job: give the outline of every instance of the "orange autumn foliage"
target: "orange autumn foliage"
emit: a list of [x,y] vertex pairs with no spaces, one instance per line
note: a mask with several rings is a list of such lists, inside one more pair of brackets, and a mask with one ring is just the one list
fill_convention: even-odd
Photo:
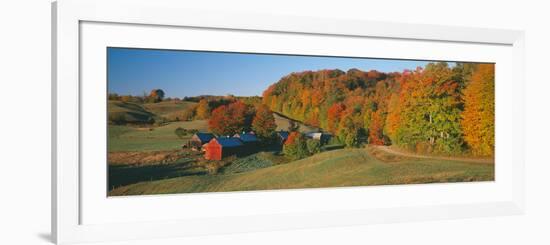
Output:
[[207,119],[210,115],[210,109],[208,101],[205,99],[201,99],[198,104],[197,108],[196,109],[196,118],[200,120],[205,119]]
[[383,122],[380,113],[373,113],[369,130],[369,142],[370,144],[379,145],[384,145],[383,132],[382,130],[383,126]]
[[249,130],[253,114],[251,108],[247,105],[240,101],[236,101],[228,105],[222,105],[213,110],[208,123],[209,125],[209,129],[215,134],[228,136],[245,131]]
[[296,140],[300,137],[301,137],[301,134],[299,132],[295,131],[292,132],[291,131],[287,139],[284,144],[286,145],[290,145],[294,144]]
[[256,110],[256,112],[252,122],[252,128],[256,135],[263,140],[269,140],[275,136],[275,131],[277,127],[273,114],[266,105],[260,105]]
[[336,132],[338,128],[338,125],[346,108],[345,108],[344,104],[341,103],[337,103],[333,105],[328,109],[328,130],[333,133],[337,133]]
[[495,87],[494,80],[494,64],[480,64],[474,72],[470,82],[464,91],[464,109],[462,116],[461,124],[464,134],[464,138],[468,146],[475,155],[479,155],[490,156],[494,155],[494,120],[495,102],[494,91]]
[[[365,143],[376,144],[392,144],[413,150],[419,145],[427,145],[429,153],[454,154],[462,154],[470,151],[488,152],[487,142],[493,142],[492,131],[493,123],[488,122],[485,129],[477,128],[474,122],[479,119],[481,115],[475,115],[474,104],[483,99],[494,98],[494,91],[490,89],[476,92],[467,90],[475,90],[475,80],[483,80],[480,72],[487,68],[482,64],[454,62],[431,62],[417,69],[397,72],[362,71],[354,68],[347,71],[337,70],[326,70],[295,72],[285,76],[265,90],[261,101],[273,111],[310,126],[315,126],[334,135],[336,139],[347,146],[356,147]],[[479,141],[480,133],[486,138],[486,144]],[[494,108],[487,107],[487,113],[494,112]],[[487,70],[486,74],[494,74],[494,70]],[[483,117],[491,119],[494,115]],[[479,74],[473,74],[476,69]],[[477,131],[472,134],[467,131]],[[479,95],[466,95],[470,93]],[[480,147],[484,149],[473,150]],[[467,108],[472,109],[469,113]]]

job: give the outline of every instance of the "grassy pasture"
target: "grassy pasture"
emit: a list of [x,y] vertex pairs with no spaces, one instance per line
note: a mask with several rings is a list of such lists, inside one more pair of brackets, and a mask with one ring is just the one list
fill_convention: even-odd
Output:
[[368,148],[360,149],[339,149],[325,152],[300,160],[285,164],[275,165],[239,173],[208,175],[193,175],[153,181],[146,181],[117,188],[108,193],[113,196],[124,195],[206,192],[260,190],[304,188],[359,186],[405,184],[474,181],[494,181],[494,164],[483,164],[450,160],[422,159],[407,157],[393,157],[388,153],[374,152]]
[[241,158],[237,159],[227,166],[221,169],[220,173],[227,174],[240,173],[273,166],[278,164],[287,163],[288,159],[280,153],[276,152],[260,152]]
[[148,181],[192,175],[203,175],[209,173],[206,169],[200,166],[196,166],[194,158],[186,158],[184,157],[175,162],[167,164],[145,165],[115,165],[111,164],[108,166],[109,182],[109,189],[130,184],[144,181]]
[[148,103],[143,105],[147,110],[160,117],[164,118],[169,121],[176,121],[176,118],[182,119],[182,112],[187,109],[191,107],[196,105],[197,103],[193,102],[183,101],[164,101],[156,103]]
[[142,106],[134,103],[118,101],[108,101],[108,116],[109,120],[113,121],[117,121],[127,123],[140,124],[147,123],[151,120],[155,118],[155,114],[151,113]]
[[180,127],[188,129],[196,129],[200,131],[207,131],[208,125],[206,120],[197,120],[193,121],[186,121],[172,122],[162,126],[156,127],[145,127],[141,128],[137,127],[122,125],[108,125],[108,131],[109,135],[108,148],[109,152],[124,151],[148,151],[171,150],[180,149],[181,147],[192,135],[188,135],[181,139],[176,136],[174,132],[176,128]]
[[241,158],[230,157],[221,161],[209,161],[202,158],[202,153],[188,150],[160,151],[136,152],[113,152],[109,154],[109,189],[144,181],[150,181],[192,175],[202,175],[215,173],[224,174],[231,174],[245,172],[268,167],[289,162],[287,158],[278,152],[267,151],[255,153]]

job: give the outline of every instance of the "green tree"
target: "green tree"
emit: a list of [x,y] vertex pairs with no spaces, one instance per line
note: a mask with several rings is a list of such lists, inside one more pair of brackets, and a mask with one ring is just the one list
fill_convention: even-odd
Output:
[[361,122],[362,120],[360,115],[349,113],[342,118],[340,122],[338,127],[337,136],[340,142],[344,143],[348,147],[358,147],[366,141],[366,133]]
[[174,132],[178,138],[182,139],[187,133],[187,132],[188,131],[183,128],[179,127],[177,128],[176,128]]
[[302,134],[298,132],[292,132],[289,136],[284,145],[283,146],[283,153],[288,157],[293,160],[296,160],[304,158],[310,155],[306,144],[306,140],[303,134]]
[[424,70],[421,69],[404,76],[400,97],[401,114],[399,126],[397,132],[397,143],[411,149],[418,150],[417,147],[427,145],[429,152],[449,153],[460,152],[462,145],[462,134],[460,126],[460,94],[458,88],[458,83],[452,80],[452,74],[451,70],[446,63],[429,63]]
[[319,140],[311,139],[307,139],[306,141],[306,145],[309,155],[312,155],[321,152],[321,144]]

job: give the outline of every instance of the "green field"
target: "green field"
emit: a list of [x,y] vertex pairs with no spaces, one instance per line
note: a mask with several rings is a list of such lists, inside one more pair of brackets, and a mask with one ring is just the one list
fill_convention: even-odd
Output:
[[[404,184],[473,181],[494,181],[494,164],[488,163],[474,163],[466,161],[457,161],[433,159],[422,159],[407,157],[399,157],[371,150],[367,148],[359,149],[341,149],[324,152],[298,161],[277,165],[272,165],[264,163],[258,168],[242,172],[229,170],[227,174],[198,175],[151,181],[146,181],[117,188],[111,191],[108,195],[130,195],[176,193],[209,192],[283,189],[358,186]],[[247,168],[244,166],[239,166],[240,169]]]
[[109,165],[109,189],[113,189],[114,187],[123,186],[130,184],[139,182],[170,178],[179,177],[189,175],[197,175],[208,174],[207,170],[200,166],[194,166],[195,161],[192,158],[184,157],[175,162],[167,164],[143,165],[139,166],[133,165]]
[[241,173],[250,171],[262,168],[270,167],[275,165],[289,162],[290,161],[279,152],[260,152],[252,155],[237,159],[230,164],[226,167],[222,168],[221,173],[226,174]]
[[178,121],[175,119],[181,119],[182,110],[183,111],[197,104],[197,103],[193,102],[183,101],[163,101],[156,103],[150,103],[144,104],[144,108],[152,113],[169,121]]
[[108,101],[108,117],[109,121],[115,121],[126,124],[126,123],[139,124],[147,123],[155,119],[155,114],[154,114],[147,110],[141,105],[133,103],[118,101]]
[[108,125],[109,140],[108,145],[109,152],[122,151],[142,151],[171,150],[178,149],[193,135],[188,135],[181,139],[177,137],[174,132],[176,128],[181,127],[187,129],[196,129],[200,131],[207,131],[207,121],[203,120],[196,120],[194,121],[188,121],[172,122],[159,127],[138,127],[123,125]]

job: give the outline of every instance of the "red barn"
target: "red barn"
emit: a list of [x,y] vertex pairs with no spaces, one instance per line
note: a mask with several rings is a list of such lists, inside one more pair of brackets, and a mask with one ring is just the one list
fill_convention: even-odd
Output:
[[210,160],[220,160],[225,157],[234,155],[238,155],[242,152],[243,145],[242,141],[237,138],[213,138],[209,143],[204,145],[205,155],[204,154],[205,159]]

